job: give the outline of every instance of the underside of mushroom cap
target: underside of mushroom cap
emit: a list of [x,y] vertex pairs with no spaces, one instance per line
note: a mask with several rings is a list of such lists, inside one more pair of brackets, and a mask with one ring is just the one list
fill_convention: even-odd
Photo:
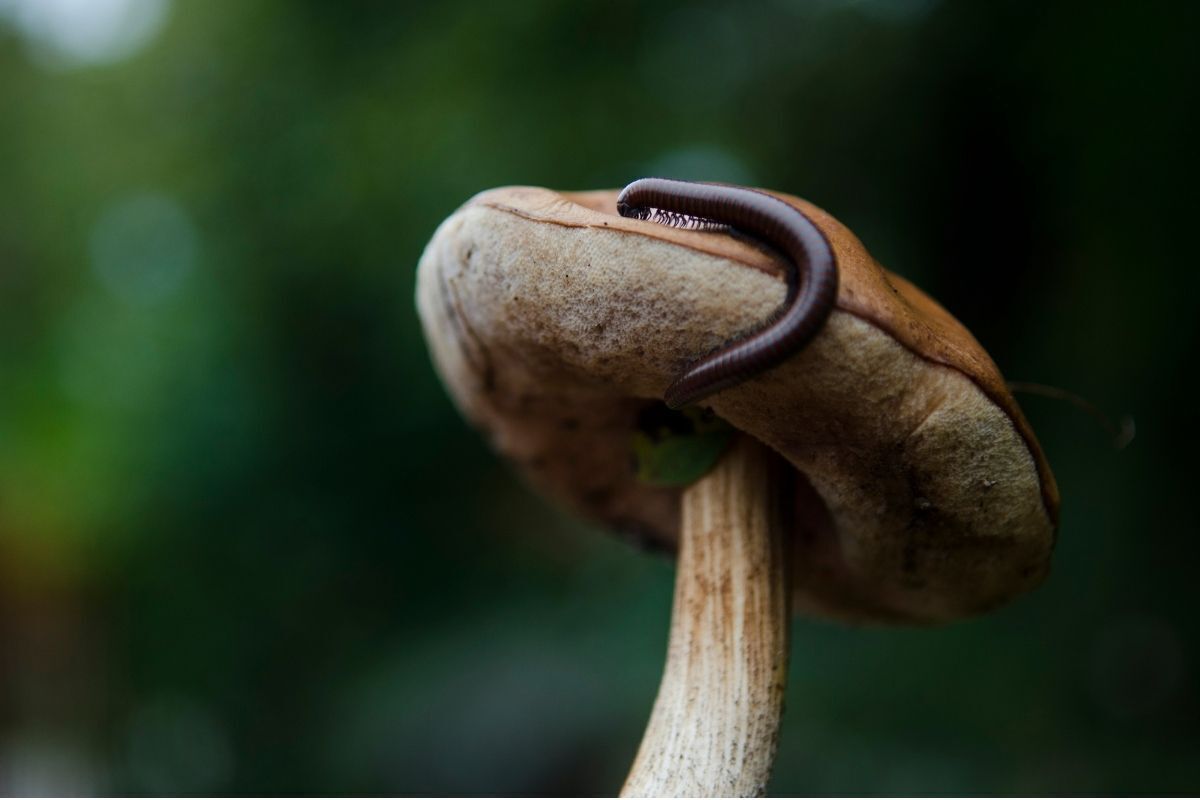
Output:
[[[839,262],[838,306],[814,341],[778,367],[704,401],[722,418],[781,453],[796,469],[791,547],[793,599],[796,610],[848,621],[940,621],[990,610],[1040,582],[1048,568],[1057,520],[1058,491],[1035,439],[992,361],[963,327],[921,291],[879,267],[851,233],[826,213],[797,198],[777,195],[806,213],[829,239]],[[615,192],[563,194],[544,189],[514,186],[479,194],[441,224],[418,267],[418,306],[436,368],[461,410],[538,489],[610,527],[672,549],[679,529],[679,490],[649,487],[635,480],[630,449],[637,418],[689,362],[768,320],[786,296],[779,254],[729,234],[682,230],[615,215]]]

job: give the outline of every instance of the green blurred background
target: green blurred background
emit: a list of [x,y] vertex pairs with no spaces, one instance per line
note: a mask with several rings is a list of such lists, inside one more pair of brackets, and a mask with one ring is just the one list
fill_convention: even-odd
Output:
[[672,567],[550,508],[525,489],[460,419],[432,373],[413,308],[414,266],[436,224],[476,191],[513,182],[573,189],[615,187],[647,174],[764,185],[808,197],[849,224],[882,262],[926,288],[972,329],[1010,379],[1056,384],[1137,419],[1139,438],[1118,454],[1090,418],[1064,402],[1022,398],[1062,486],[1064,520],[1052,575],[1041,589],[986,618],[929,630],[859,630],[799,619],[774,794],[1195,793],[1199,751],[1196,485],[1191,369],[1198,354],[1195,255],[1183,236],[1195,227],[1196,21],[1188,4],[822,0],[744,4],[653,2],[392,3],[363,0],[0,0],[0,791],[9,793],[606,794],[618,789],[649,712],[665,650]]

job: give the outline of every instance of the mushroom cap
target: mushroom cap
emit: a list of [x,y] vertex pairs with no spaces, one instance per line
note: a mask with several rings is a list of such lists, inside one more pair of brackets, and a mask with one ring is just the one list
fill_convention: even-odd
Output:
[[[799,198],[776,194],[812,218],[834,248],[840,270],[838,304],[816,339],[779,366],[704,401],[718,416],[777,451],[792,465],[791,580],[795,611],[848,621],[935,622],[985,612],[1040,583],[1048,570],[1060,505],[1055,481],[1028,425],[989,356],[958,321],[907,281],[882,269],[850,231],[825,212]],[[611,528],[672,550],[677,540],[681,489],[647,486],[635,479],[631,451],[636,419],[691,361],[768,320],[785,298],[785,263],[772,250],[726,234],[681,229],[616,216],[616,192],[559,193],[543,188],[507,187],[478,194],[440,225],[419,264],[417,304],[435,366],[461,412],[541,491]]]

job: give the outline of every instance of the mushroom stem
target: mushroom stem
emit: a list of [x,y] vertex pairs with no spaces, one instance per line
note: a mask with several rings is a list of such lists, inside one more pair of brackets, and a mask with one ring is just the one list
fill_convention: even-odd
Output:
[[751,437],[739,436],[713,469],[684,492],[674,601],[666,664],[656,701],[636,758],[621,793],[623,797],[744,797],[764,795],[774,761],[786,682],[788,651],[787,582],[776,455]]

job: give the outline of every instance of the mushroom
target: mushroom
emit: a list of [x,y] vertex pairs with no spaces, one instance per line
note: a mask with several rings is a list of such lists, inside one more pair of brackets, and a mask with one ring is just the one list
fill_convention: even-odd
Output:
[[989,611],[1039,584],[1048,571],[1060,499],[1039,445],[993,362],[965,328],[915,286],[881,268],[851,232],[823,210],[795,197],[773,194],[815,224],[833,252],[838,272],[836,304],[811,342],[772,367],[700,401],[734,432],[708,472],[686,486],[648,483],[632,467],[635,441],[655,418],[686,429],[661,402],[664,391],[695,359],[762,326],[790,296],[787,259],[763,243],[721,231],[685,229],[618,215],[616,192],[561,193],[542,188],[508,187],[478,194],[440,225],[420,261],[416,301],[436,369],[462,413],[543,493],[614,530],[678,553],[674,603],[665,671],[646,732],[622,793],[626,796],[752,796],[764,793],[775,752],[787,669],[790,612],[856,623],[937,623]]

